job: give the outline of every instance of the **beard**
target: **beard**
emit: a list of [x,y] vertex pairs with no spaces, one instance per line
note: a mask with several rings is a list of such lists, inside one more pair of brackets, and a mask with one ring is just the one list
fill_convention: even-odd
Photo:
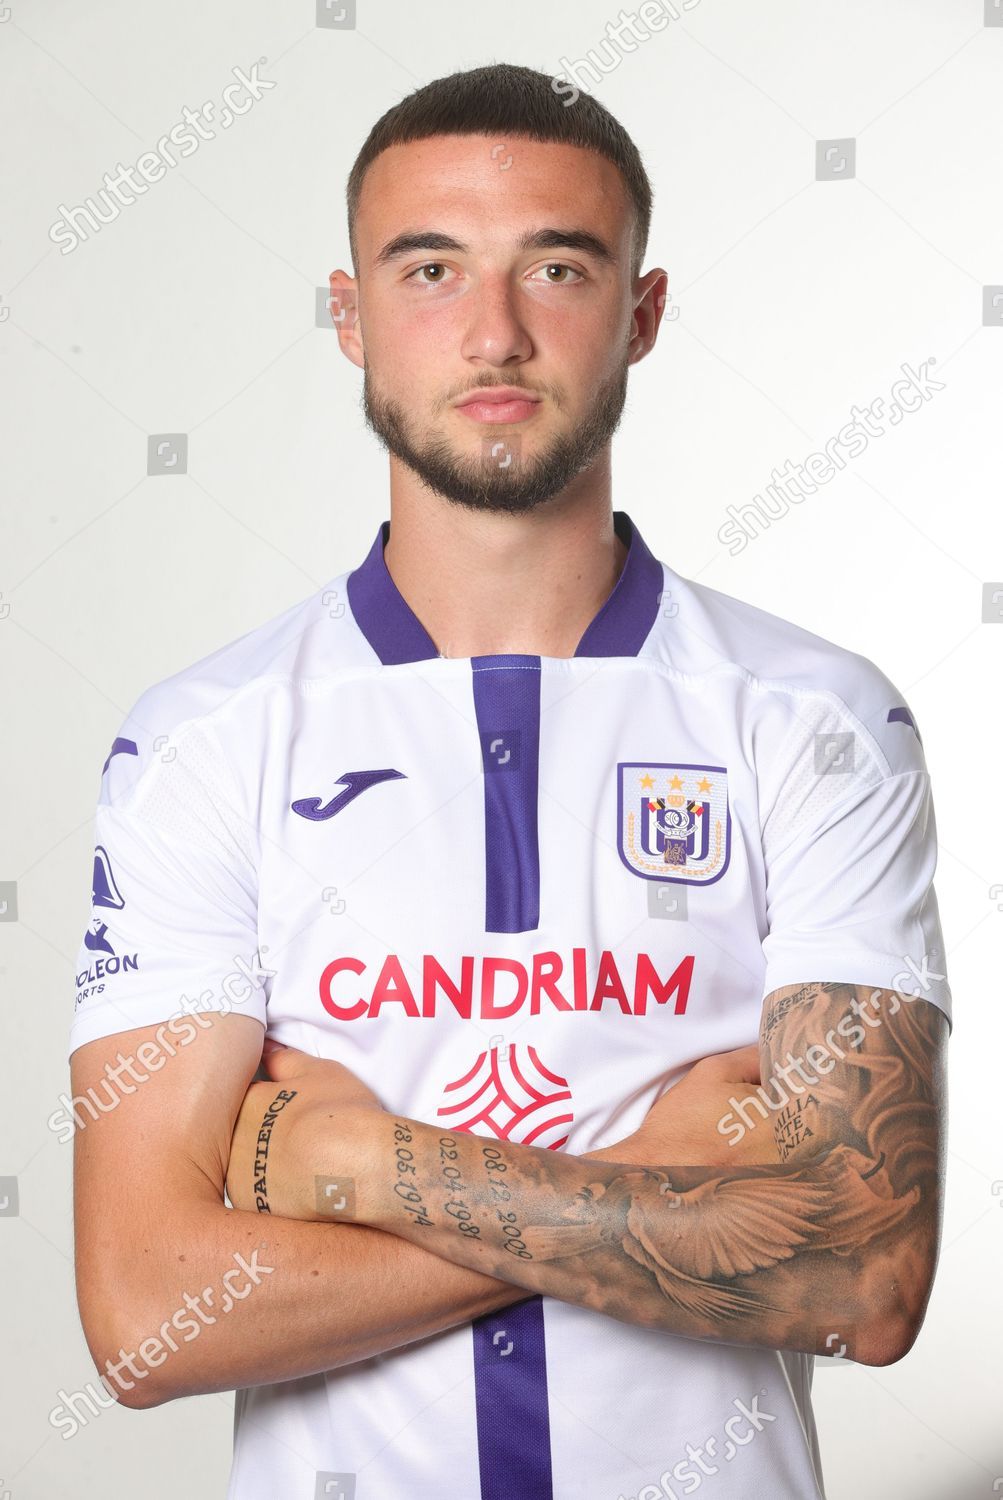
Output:
[[460,457],[445,437],[423,438],[414,432],[400,403],[375,391],[367,365],[364,369],[362,404],[366,422],[390,453],[415,473],[428,488],[448,500],[476,511],[526,513],[565,489],[577,475],[589,467],[606,446],[619,424],[626,400],[628,363],[627,359],[597,391],[574,433],[555,438],[536,456],[523,456],[521,434],[483,425],[480,456]]

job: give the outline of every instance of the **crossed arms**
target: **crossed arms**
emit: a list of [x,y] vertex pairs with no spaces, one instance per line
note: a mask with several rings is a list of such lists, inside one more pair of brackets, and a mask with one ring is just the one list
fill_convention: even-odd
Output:
[[[290,1378],[348,1364],[541,1292],[630,1322],[689,1337],[825,1353],[841,1347],[862,1364],[889,1364],[909,1351],[923,1320],[938,1257],[945,1134],[946,1018],[929,1002],[863,986],[811,983],[775,991],[764,1004],[759,1043],[762,1089],[721,1079],[702,1063],[665,1094],[633,1137],[582,1157],[457,1133],[380,1108],[363,1088],[324,1094],[322,1063],[298,1076],[302,1054],[273,1054],[269,1083],[251,1083],[260,1052],[261,1026],[245,1017],[225,1016],[124,1105],[76,1135],[77,1292],[87,1340],[99,1368],[125,1344],[159,1333],[172,1352],[119,1396],[126,1405],[149,1406],[183,1395]],[[185,1290],[217,1284],[236,1254],[256,1251],[270,1269],[253,1292],[192,1341],[182,1341],[167,1322]],[[110,1042],[94,1042],[73,1054],[75,1094],[96,1077]],[[115,1175],[142,1138],[148,1169],[125,1188]],[[268,1116],[266,1163],[258,1155],[263,1120]],[[234,1208],[222,1205],[224,1180]]]

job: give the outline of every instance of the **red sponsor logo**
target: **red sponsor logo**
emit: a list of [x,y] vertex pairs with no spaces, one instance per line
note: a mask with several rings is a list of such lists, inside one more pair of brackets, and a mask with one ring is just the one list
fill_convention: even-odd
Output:
[[444,1086],[447,1102],[437,1110],[437,1117],[456,1130],[470,1133],[487,1128],[497,1138],[558,1150],[568,1142],[568,1130],[574,1119],[571,1093],[567,1079],[546,1066],[535,1047],[527,1044],[521,1049],[515,1042],[481,1052],[468,1072]]
[[398,956],[389,954],[377,970],[354,956],[334,958],[324,969],[319,980],[319,995],[326,1012],[340,1022],[378,1017],[386,1007],[414,1019],[429,1019],[445,1013],[471,1019],[503,1020],[525,1010],[532,1015],[547,1011],[620,1013],[626,1016],[644,1016],[650,1005],[672,1005],[673,1014],[685,1015],[695,956],[687,954],[664,979],[647,953],[637,953],[624,974],[608,949],[590,964],[586,948],[573,948],[569,966],[555,950],[537,953],[527,963],[513,958],[469,955],[462,957],[457,977],[432,955],[423,955],[420,984],[412,985]]

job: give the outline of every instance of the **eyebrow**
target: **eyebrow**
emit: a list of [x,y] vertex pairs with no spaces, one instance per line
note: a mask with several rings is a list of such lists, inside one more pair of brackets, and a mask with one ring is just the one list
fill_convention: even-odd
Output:
[[[527,232],[518,242],[517,249],[521,251],[534,250],[567,249],[583,252],[606,264],[615,265],[618,259],[611,247],[600,237],[588,230],[547,227]],[[448,234],[434,229],[414,232],[404,232],[395,236],[383,246],[373,263],[374,269],[417,251],[426,250],[449,251],[462,254],[469,253],[470,247]]]

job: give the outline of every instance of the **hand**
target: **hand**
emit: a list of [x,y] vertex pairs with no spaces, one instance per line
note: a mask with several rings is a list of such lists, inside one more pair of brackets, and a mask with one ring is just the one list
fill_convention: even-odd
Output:
[[756,1128],[745,1126],[740,1140],[734,1128],[720,1132],[717,1123],[734,1110],[731,1098],[743,1099],[761,1082],[758,1042],[733,1050],[699,1059],[682,1079],[664,1092],[651,1108],[640,1127],[623,1141],[585,1155],[589,1157],[638,1165],[717,1166],[777,1165],[778,1157],[769,1113],[763,1119],[754,1108],[747,1111]]
[[[235,1124],[226,1176],[227,1193],[234,1208],[261,1212],[263,1200],[271,1213],[284,1217],[310,1219],[323,1217],[316,1211],[311,1165],[314,1140],[319,1129],[328,1139],[342,1128],[346,1134],[359,1113],[383,1108],[375,1093],[345,1065],[266,1040],[260,1061],[270,1080],[250,1083]],[[263,1128],[269,1131],[265,1148],[259,1138]],[[265,1168],[263,1193],[261,1163]],[[262,1125],[273,1112],[274,1120]]]

